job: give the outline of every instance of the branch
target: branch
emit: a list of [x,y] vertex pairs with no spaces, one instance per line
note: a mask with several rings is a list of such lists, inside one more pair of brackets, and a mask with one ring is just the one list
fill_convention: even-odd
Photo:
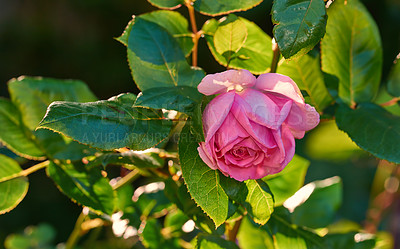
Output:
[[50,162],[49,160],[42,162],[33,166],[29,168],[14,174],[4,177],[0,179],[0,183],[15,179],[15,178],[24,177],[28,176],[30,174],[48,166]]
[[276,73],[277,68],[279,60],[280,54],[279,48],[277,43],[276,43],[275,39],[272,40],[272,44],[273,58],[271,64],[271,68],[270,73]]

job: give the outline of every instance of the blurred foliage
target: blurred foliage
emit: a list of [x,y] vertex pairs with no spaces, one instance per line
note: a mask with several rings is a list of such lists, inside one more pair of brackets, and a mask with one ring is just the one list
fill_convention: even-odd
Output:
[[[121,34],[123,28],[133,16],[157,9],[144,0],[69,0],[26,0],[0,0],[0,96],[8,97],[6,82],[10,79],[22,75],[38,75],[59,78],[74,78],[84,80],[99,99],[105,99],[123,92],[139,92],[133,83],[126,56],[126,49],[113,39]],[[370,198],[378,195],[388,174],[379,167],[380,172],[374,177],[378,161],[365,153],[361,153],[351,141],[343,143],[338,141],[346,140],[346,136],[333,128],[332,123],[326,123],[308,134],[303,141],[298,141],[297,152],[311,161],[305,183],[334,176],[340,176],[343,183],[343,203],[336,218],[361,222],[365,220]],[[67,239],[81,210],[65,196],[60,193],[49,178],[40,172],[29,176],[30,185],[29,194],[13,212],[0,216],[0,248],[4,247],[3,240],[8,248],[49,248]],[[392,63],[400,49],[400,26],[395,24],[400,24],[400,0],[364,0],[363,2],[377,23],[381,33],[384,56],[383,67],[383,82],[386,82]],[[265,0],[262,4],[238,15],[251,19],[272,37],[272,25],[269,14],[271,9],[272,0]],[[208,74],[219,71],[223,68],[216,63],[203,38],[199,45],[199,63]],[[135,243],[112,237],[110,227],[100,233],[101,239],[91,245],[95,248],[126,248],[127,243]],[[386,214],[382,229],[388,230],[396,225],[396,219],[388,219]],[[319,146],[317,139],[320,133],[329,134],[329,143]],[[21,163],[25,161],[6,149],[1,148],[1,153],[11,157]],[[320,160],[327,155],[340,152],[339,160]],[[383,86],[377,102],[385,102],[388,98]],[[208,17],[197,15],[198,23],[200,27]],[[186,10],[182,7],[179,12],[188,18]],[[399,113],[399,108],[395,106],[388,110]],[[134,184],[140,187],[143,183],[140,179]],[[152,201],[150,195],[140,201]],[[260,241],[267,246],[271,241]],[[27,168],[33,164],[25,164],[23,168]],[[246,220],[245,225],[252,226]],[[317,156],[310,159],[311,154]],[[52,225],[39,224],[45,222]]]

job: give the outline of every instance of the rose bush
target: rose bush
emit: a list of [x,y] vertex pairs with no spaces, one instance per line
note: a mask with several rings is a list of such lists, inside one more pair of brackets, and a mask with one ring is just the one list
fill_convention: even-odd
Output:
[[203,114],[203,125],[205,136],[205,142],[201,142],[198,148],[199,154],[203,161],[212,169],[219,169],[224,175],[229,176],[239,181],[250,179],[259,179],[271,174],[279,173],[288,164],[295,154],[295,138],[299,139],[303,137],[306,131],[314,128],[319,122],[319,115],[313,107],[305,103],[302,95],[295,82],[288,77],[277,73],[269,73],[260,75],[257,79],[248,70],[229,70],[221,73],[207,75],[198,86],[198,90],[205,95],[219,94],[206,107]]

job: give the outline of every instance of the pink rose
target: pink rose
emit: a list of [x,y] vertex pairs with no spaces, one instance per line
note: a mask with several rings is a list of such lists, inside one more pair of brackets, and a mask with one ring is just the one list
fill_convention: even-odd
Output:
[[248,70],[230,70],[220,73],[207,75],[198,86],[199,92],[208,95],[219,94],[207,106],[203,114],[203,124],[205,136],[205,142],[200,143],[198,149],[200,157],[212,169],[219,169],[224,175],[229,176],[239,181],[250,179],[259,179],[271,174],[277,173],[283,170],[293,157],[295,152],[295,138],[302,138],[307,130],[314,128],[319,122],[319,115],[313,107],[305,103],[302,95],[296,84],[288,77],[280,74],[272,73],[262,74],[256,79]]

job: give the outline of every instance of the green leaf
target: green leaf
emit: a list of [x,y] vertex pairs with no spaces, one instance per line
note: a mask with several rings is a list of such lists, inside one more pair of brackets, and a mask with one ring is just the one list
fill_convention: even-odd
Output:
[[33,132],[33,133],[37,140],[39,145],[45,152],[47,157],[54,159],[63,160],[73,160],[71,161],[80,160],[86,156],[93,155],[96,151],[96,150],[85,145],[77,142],[60,134],[55,133],[49,130],[38,130]]
[[[387,89],[389,93],[393,96],[398,97],[400,97],[400,64],[399,59],[397,59],[391,70],[388,81],[387,85]],[[398,58],[400,58],[400,55],[398,55]]]
[[10,158],[1,154],[0,155],[0,215],[8,212],[15,208],[23,199],[27,193],[29,184],[27,177],[20,177],[10,180],[2,182],[1,179],[18,173],[22,171],[20,167],[17,162]]
[[168,199],[172,202],[176,204],[178,208],[182,211],[195,222],[197,227],[210,234],[214,232],[215,226],[213,222],[201,209],[191,197],[185,184],[178,186],[171,178],[165,182],[165,188],[164,192]]
[[[83,82],[74,80],[61,80],[49,78],[33,77],[27,77],[23,76],[16,79],[10,80],[8,84],[11,100],[18,109],[21,114],[23,122],[32,132],[35,129],[46,112],[47,107],[51,102],[59,100],[76,101],[84,102],[89,101],[95,101],[96,97],[93,94]],[[46,156],[56,159],[65,160],[67,159],[74,160],[80,159],[85,156],[94,152],[86,146],[74,142],[67,138],[49,131],[34,131],[33,136],[29,135],[36,143],[41,150],[45,152]]]
[[322,41],[321,46],[322,55],[321,59],[323,71],[336,76],[339,80],[339,97],[347,104],[353,106],[357,103],[370,101],[374,98],[378,91],[381,78],[382,64],[382,47],[378,27],[371,16],[363,5],[357,0],[348,1],[340,0],[336,0],[327,11],[329,16],[326,35]]
[[237,18],[246,25],[247,33],[247,38],[243,45],[237,53],[232,54],[230,61],[229,61],[221,54],[217,52],[214,42],[214,37],[216,32],[223,23],[225,19],[225,17],[218,21],[214,19],[207,20],[202,29],[204,33],[208,46],[216,60],[223,66],[227,67],[229,62],[229,68],[240,69],[246,69],[255,74],[260,74],[268,72],[272,59],[272,49],[271,51],[272,43],[271,38],[260,29],[256,24],[241,17]]
[[33,134],[23,125],[19,111],[10,101],[6,99],[0,98],[0,141],[16,154],[29,159],[33,159],[40,160],[45,158],[42,150],[38,146],[35,141]]
[[[327,246],[327,247],[331,248],[350,249],[371,249],[378,248],[380,247],[375,247],[376,243],[376,238],[374,235],[370,234],[363,233],[349,232],[351,233],[341,234],[329,234],[324,237],[324,240]],[[357,237],[357,242],[356,240]]]
[[128,152],[116,153],[109,153],[103,154],[87,164],[88,167],[98,165],[106,166],[111,164],[116,165],[122,165],[126,168],[138,168],[142,169],[151,168],[160,168],[164,165],[164,161],[155,153],[138,153],[134,151],[126,151]]
[[184,0],[148,0],[151,4],[159,8],[172,9],[179,8],[183,3],[184,5]]
[[197,88],[186,86],[181,86],[177,87],[165,87],[153,88],[143,91],[141,96],[140,94],[135,102],[135,106],[149,107],[156,109],[161,109],[174,110],[185,113],[189,115],[192,115],[197,105],[200,105],[202,100],[202,95],[198,92]]
[[[192,34],[189,30],[189,25],[187,19],[177,12],[173,11],[155,11],[141,15],[138,17],[147,21],[152,22],[158,25],[166,30],[174,39],[179,45],[183,51],[186,56],[190,55],[194,45],[192,37]],[[117,40],[126,46],[128,45],[129,34],[133,25],[135,21],[134,17],[128,24],[123,33]]]
[[165,28],[153,22],[148,21],[139,16],[135,20],[129,33],[128,44],[128,60],[132,71],[132,75],[138,87],[143,91],[151,88],[160,87],[187,86],[196,87],[204,76],[203,70],[190,67],[186,60],[185,56],[177,41],[169,34]]
[[260,225],[254,224],[246,215],[243,219],[239,229],[238,236],[237,236],[240,248],[245,249],[267,249],[274,248],[272,238],[265,229],[260,229]]
[[4,243],[5,249],[55,249],[57,246],[52,246],[56,233],[55,229],[48,224],[42,223],[36,227],[32,226],[29,226],[24,229],[23,234],[12,234],[7,237]]
[[333,100],[328,91],[324,83],[324,77],[322,72],[320,68],[319,55],[312,55],[310,53],[299,58],[289,61],[284,62],[278,66],[277,72],[281,74],[286,75],[290,77],[296,82],[300,89],[306,91],[309,96],[305,98],[306,102],[315,107],[317,111],[322,112]]
[[360,147],[375,156],[382,159],[397,163],[400,163],[400,143],[397,142],[400,141],[400,117],[394,115],[377,105],[370,103],[362,103],[353,110],[344,105],[340,105],[336,113],[336,122],[339,128],[347,133],[354,142]]
[[334,120],[322,123],[308,135],[305,146],[306,152],[308,156],[314,159],[328,161],[341,161],[348,160],[351,156],[360,154],[362,151],[349,137],[347,134],[339,130]]
[[[314,228],[321,228],[327,226],[334,220],[336,213],[342,202],[342,194],[343,190],[342,183],[339,177],[333,177],[321,181],[317,181],[310,183],[300,190],[297,195],[300,195],[300,192],[306,194],[310,194],[308,198],[301,204],[296,207],[295,208],[292,214],[293,222],[299,225]],[[312,190],[311,195],[308,191]]]
[[238,52],[243,46],[247,38],[247,29],[245,23],[239,19],[234,15],[229,15],[224,21],[220,23],[214,35],[214,44],[216,52],[224,56],[229,63],[232,58],[232,55]]
[[271,191],[266,183],[261,180],[247,180],[245,182],[248,192],[246,196],[245,202],[243,204],[249,214],[256,223],[263,225],[268,221],[270,217],[274,210],[274,200]]
[[75,202],[88,207],[93,210],[102,212],[108,214],[112,214],[114,210],[116,199],[116,194],[109,183],[108,179],[102,176],[101,171],[99,168],[88,169],[83,165],[77,163],[73,165],[72,164],[62,163],[56,164],[51,162],[46,171],[48,176],[53,180],[60,190]]
[[193,136],[190,132],[187,124],[182,130],[179,142],[179,154],[183,177],[190,193],[198,205],[203,209],[205,213],[211,217],[217,227],[224,223],[228,216],[229,200],[227,195],[219,182],[220,174],[218,170],[213,170],[202,161],[197,150],[198,144]]
[[143,150],[154,146],[159,143],[169,135],[171,125],[171,121],[164,119],[161,112],[149,109],[138,107],[132,107],[135,100],[135,96],[131,94],[122,94],[107,100],[87,103],[65,102],[55,102],[50,105],[46,115],[38,127],[38,129],[50,129],[54,131],[59,132],[80,142],[98,148],[108,150],[124,147],[128,147],[134,150]]
[[261,179],[267,183],[274,197],[275,202],[275,206],[279,206],[283,204],[284,201],[295,193],[304,183],[305,176],[310,162],[307,160],[297,155],[295,155],[289,164],[286,166],[284,170],[277,174],[267,176]]
[[198,141],[205,141],[204,133],[203,129],[202,116],[202,108],[204,105],[204,99],[201,103],[201,104],[196,105],[192,114],[192,117],[186,122],[190,122],[190,131],[195,137],[197,142]]
[[194,8],[201,13],[207,15],[214,16],[226,14],[239,11],[244,11],[248,9],[252,8],[256,6],[262,2],[262,0],[246,0],[242,1],[222,0],[217,0],[219,1],[211,0],[196,0],[198,1],[194,1]]
[[285,58],[288,59],[294,56],[300,56],[305,54],[313,48],[321,39],[325,34],[327,19],[325,4],[323,0],[282,0],[274,2],[272,9],[272,21],[276,25],[273,30],[274,36],[278,44],[280,51]]
[[177,238],[173,238],[168,240],[164,238],[161,232],[162,227],[161,226],[157,219],[152,218],[147,220],[141,236],[143,243],[146,247],[146,248],[155,249],[163,248],[168,249],[177,249],[181,248],[181,247]]
[[164,223],[164,227],[170,230],[172,232],[170,233],[176,232],[180,232],[182,231],[182,227],[189,219],[187,215],[178,209],[175,209],[167,214],[165,217]]
[[239,249],[239,248],[234,242],[230,241],[228,241],[218,236],[212,235],[204,235],[202,234],[198,236],[197,241],[196,249]]
[[31,130],[34,130],[42,119],[46,112],[48,105],[55,101],[66,101],[83,102],[96,101],[97,99],[84,82],[76,80],[62,80],[50,78],[34,77],[22,76],[16,79],[13,79],[8,82],[8,86],[12,102],[14,103],[16,107],[20,110],[24,124]]
[[291,223],[289,215],[286,209],[282,208],[278,208],[272,215],[270,220],[266,226],[268,230],[272,233],[275,247],[284,249],[288,248],[305,249],[323,249],[328,248],[322,243],[324,243],[323,239],[317,235],[310,231],[300,227]]

